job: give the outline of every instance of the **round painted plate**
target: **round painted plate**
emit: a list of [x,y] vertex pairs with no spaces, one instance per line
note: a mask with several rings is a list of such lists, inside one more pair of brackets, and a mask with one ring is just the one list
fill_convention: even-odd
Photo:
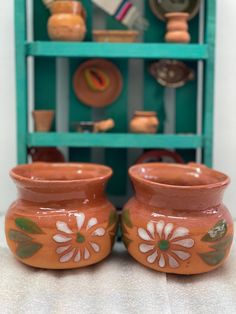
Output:
[[102,59],[94,59],[85,62],[81,64],[74,74],[73,83],[73,87],[76,95],[79,100],[86,105],[96,108],[101,108],[109,105],[113,103],[119,96],[122,90],[123,83],[121,74],[118,68],[112,63],[106,60]]
[[191,19],[198,13],[200,4],[200,0],[149,0],[149,3],[152,11],[156,16],[158,18],[162,20],[165,20],[165,15],[166,13],[175,12],[188,12],[190,15],[189,19]]

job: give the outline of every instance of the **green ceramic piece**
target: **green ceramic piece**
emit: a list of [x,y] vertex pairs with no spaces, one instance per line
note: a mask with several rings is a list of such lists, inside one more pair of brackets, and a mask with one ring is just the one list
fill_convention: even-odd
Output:
[[9,239],[16,242],[27,242],[32,241],[32,238],[25,234],[17,230],[11,229],[10,231],[9,229],[8,235]]
[[201,258],[202,258],[205,263],[211,266],[215,266],[217,265],[224,260],[225,256],[225,252],[220,250],[221,251],[213,251],[205,253],[199,254]]
[[202,238],[202,241],[207,242],[215,242],[224,237],[227,232],[227,224],[225,220],[220,220],[213,228],[209,230],[207,234]]
[[34,242],[22,242],[24,243],[19,243],[18,248],[17,246],[16,254],[18,257],[23,259],[31,257],[39,250],[42,248],[42,244]]
[[133,225],[130,218],[129,211],[127,208],[126,211],[125,209],[122,215],[122,218],[124,223],[127,227],[132,228],[133,226]]
[[16,218],[15,220],[15,224],[22,230],[31,234],[43,234],[43,232],[39,226],[34,222],[31,220],[27,218]]
[[85,242],[85,238],[82,234],[78,232],[77,234],[76,241],[79,243],[84,243]]

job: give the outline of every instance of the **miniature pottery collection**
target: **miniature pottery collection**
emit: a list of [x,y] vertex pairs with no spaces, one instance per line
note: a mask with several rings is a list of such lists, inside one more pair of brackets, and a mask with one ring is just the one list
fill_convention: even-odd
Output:
[[184,13],[172,12],[174,13],[169,13],[165,14],[166,19],[168,20],[167,25],[167,32],[165,36],[165,40],[166,42],[179,43],[189,43],[191,39],[190,35],[188,31],[188,23],[189,15],[190,14],[182,12]]
[[13,168],[10,174],[17,187],[19,198],[12,204],[7,213],[5,223],[6,238],[9,247],[18,260],[30,266],[49,269],[66,269],[84,267],[99,262],[110,254],[113,244],[117,226],[117,214],[113,205],[107,200],[104,190],[108,180],[112,176],[112,171],[109,167],[93,164],[60,163],[56,164],[44,163],[35,163],[26,165],[21,165]]
[[148,111],[136,111],[133,118],[131,119],[130,124],[130,131],[134,133],[148,133],[155,134],[157,131],[159,123],[159,121],[157,117],[157,113],[156,112]]
[[165,19],[165,15],[166,13],[175,12],[185,12],[189,13],[189,19],[191,19],[195,17],[199,10],[201,0],[153,0],[149,0],[149,4],[152,11],[157,18],[164,21]]
[[84,39],[86,32],[86,26],[85,22],[86,14],[84,8],[80,2],[67,0],[60,1],[56,1],[52,2],[49,6],[52,15],[48,21],[48,32],[50,39],[57,41],[81,41]]
[[122,90],[123,84],[122,78],[121,74],[119,70],[114,64],[109,61],[101,59],[92,59],[81,64],[74,74],[73,84],[75,93],[78,99],[83,103],[91,107],[98,108],[104,107],[109,105],[113,103],[119,96]]
[[122,220],[123,240],[130,254],[135,259],[142,264],[157,271],[179,274],[196,274],[210,271],[220,266],[228,256],[233,238],[233,223],[232,218],[228,210],[222,202],[224,191],[229,183],[229,178],[224,174],[198,164],[183,165],[159,163],[150,163],[132,166],[128,172],[134,186],[135,196],[123,207]]
[[33,118],[36,132],[49,132],[51,128],[55,113],[53,110],[34,110],[32,113]]
[[136,41],[139,34],[139,32],[138,31],[126,30],[94,30],[93,33],[93,40],[97,42],[134,42]]
[[160,85],[167,87],[174,88],[178,88],[184,86],[188,81],[193,80],[195,76],[193,70],[189,68],[186,64],[180,61],[174,60],[160,60],[160,61],[152,63],[150,67],[150,73],[156,80]]

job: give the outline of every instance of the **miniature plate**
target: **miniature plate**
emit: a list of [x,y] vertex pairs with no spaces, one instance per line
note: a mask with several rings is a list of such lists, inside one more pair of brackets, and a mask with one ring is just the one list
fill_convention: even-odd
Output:
[[91,107],[98,108],[104,107],[109,105],[113,103],[119,96],[122,90],[123,83],[121,74],[118,68],[114,64],[109,61],[102,59],[94,59],[85,62],[81,64],[74,74],[73,85],[75,93],[78,99],[83,103]]

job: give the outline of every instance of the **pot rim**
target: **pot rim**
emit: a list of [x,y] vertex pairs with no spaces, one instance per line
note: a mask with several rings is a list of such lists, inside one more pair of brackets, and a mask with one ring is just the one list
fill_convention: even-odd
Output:
[[[133,166],[129,168],[129,174],[131,178],[136,180],[137,181],[145,183],[153,187],[158,187],[162,188],[171,189],[185,190],[187,191],[192,190],[209,189],[213,189],[225,186],[229,184],[230,182],[230,178],[225,174],[221,172],[212,169],[202,164],[192,163],[186,164],[186,165],[171,163],[141,163],[143,164],[138,164]],[[149,166],[154,166],[155,168],[162,167],[172,168],[185,169],[194,170],[197,172],[201,171],[202,172],[210,172],[219,176],[222,176],[223,179],[218,182],[206,184],[196,185],[175,185],[157,182],[152,181],[144,178],[137,173],[137,170],[142,167],[146,167]]]
[[166,18],[177,17],[177,16],[180,17],[184,17],[189,18],[190,16],[191,15],[187,12],[168,12],[170,13],[166,13],[165,16]]
[[[18,165],[11,169],[9,174],[12,179],[18,182],[29,185],[40,184],[45,184],[64,185],[86,183],[92,183],[98,181],[103,181],[110,178],[113,174],[113,170],[109,167],[104,165],[92,163],[72,163],[70,162],[60,163],[38,162],[34,162],[30,164],[26,164]],[[58,168],[63,167],[76,167],[82,169],[92,170],[92,168],[95,170],[101,171],[100,175],[98,174],[93,177],[89,178],[73,179],[58,180],[54,179],[34,179],[27,176],[20,174],[15,171],[34,168],[35,167],[42,167],[41,169],[49,167],[50,169],[58,167]]]

